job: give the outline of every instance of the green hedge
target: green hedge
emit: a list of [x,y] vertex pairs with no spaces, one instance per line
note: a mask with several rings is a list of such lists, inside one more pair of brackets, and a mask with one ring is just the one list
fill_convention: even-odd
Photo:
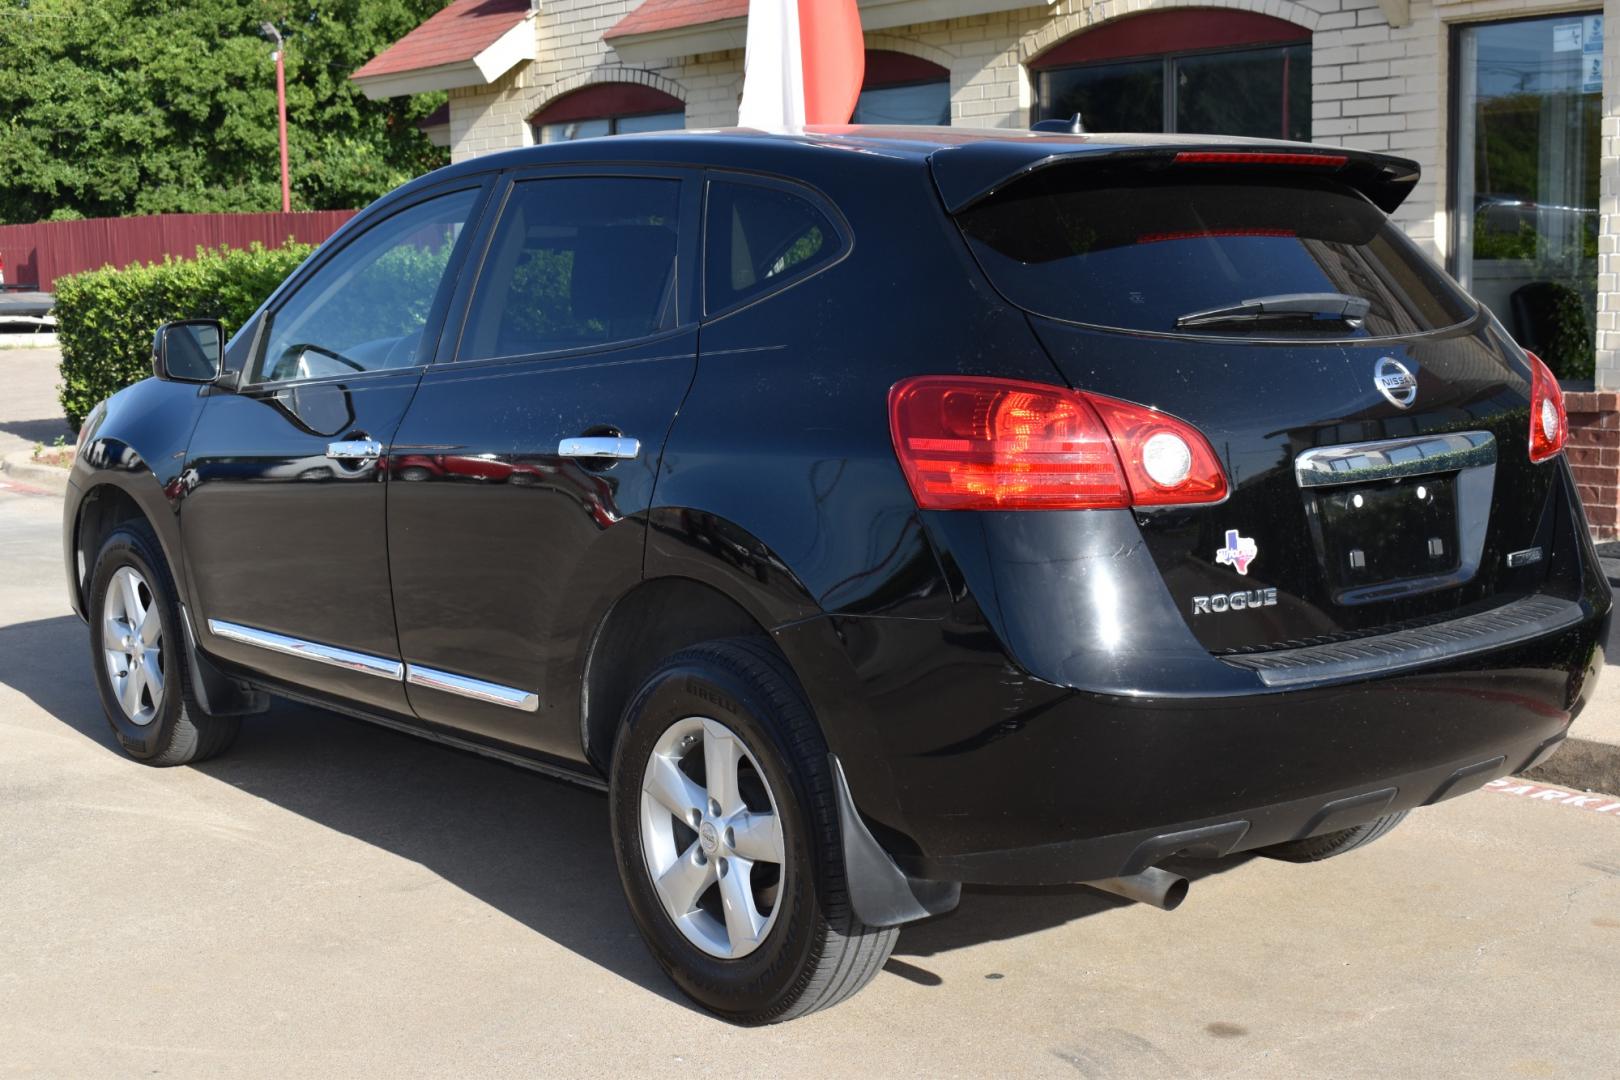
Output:
[[151,374],[151,342],[156,328],[166,321],[185,318],[217,318],[224,323],[227,334],[235,331],[279,284],[310,254],[312,246],[291,242],[272,250],[256,244],[247,249],[198,250],[196,259],[166,259],[163,263],[90,271],[59,278],[55,284],[55,313],[62,351],[60,401],[71,425],[77,427],[98,401]]

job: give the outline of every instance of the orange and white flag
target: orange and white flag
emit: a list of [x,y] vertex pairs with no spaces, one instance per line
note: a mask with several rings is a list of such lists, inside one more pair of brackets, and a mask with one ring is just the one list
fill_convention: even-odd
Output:
[[744,87],[739,118],[739,126],[770,130],[797,131],[807,124],[845,124],[851,118],[864,76],[864,42],[856,0],[750,0],[746,46]]

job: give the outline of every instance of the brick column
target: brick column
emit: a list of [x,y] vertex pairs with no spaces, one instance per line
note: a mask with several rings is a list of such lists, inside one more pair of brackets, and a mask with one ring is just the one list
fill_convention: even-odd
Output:
[[1593,540],[1600,542],[1620,539],[1620,391],[1568,392],[1565,396],[1570,432],[1566,450],[1586,513]]

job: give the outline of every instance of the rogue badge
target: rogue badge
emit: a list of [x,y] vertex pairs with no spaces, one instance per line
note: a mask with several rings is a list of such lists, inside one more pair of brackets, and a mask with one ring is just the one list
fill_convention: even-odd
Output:
[[1241,537],[1238,530],[1232,529],[1225,532],[1225,546],[1215,552],[1215,561],[1221,565],[1231,565],[1239,574],[1246,575],[1249,564],[1256,559],[1258,553],[1257,544],[1253,538]]

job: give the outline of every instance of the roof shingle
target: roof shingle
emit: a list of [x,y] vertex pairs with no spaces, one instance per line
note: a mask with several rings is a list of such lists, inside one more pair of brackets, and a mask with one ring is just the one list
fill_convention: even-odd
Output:
[[749,0],[645,0],[640,6],[622,19],[603,35],[606,39],[682,28],[747,16]]
[[530,0],[455,0],[351,74],[350,78],[359,79],[414,71],[471,60],[501,37],[530,12]]

